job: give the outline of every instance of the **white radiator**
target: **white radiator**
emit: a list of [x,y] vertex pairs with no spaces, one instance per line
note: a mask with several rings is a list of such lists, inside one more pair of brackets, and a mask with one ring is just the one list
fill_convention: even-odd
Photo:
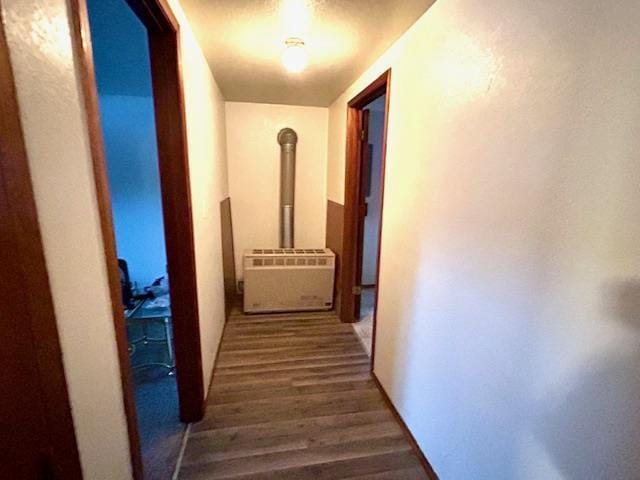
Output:
[[244,311],[248,313],[323,310],[332,309],[335,268],[335,255],[330,249],[283,249],[255,249],[245,251],[243,258],[244,278]]

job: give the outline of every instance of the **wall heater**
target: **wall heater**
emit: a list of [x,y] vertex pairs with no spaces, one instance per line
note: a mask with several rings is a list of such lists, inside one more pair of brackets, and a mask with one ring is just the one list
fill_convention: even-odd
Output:
[[330,249],[296,249],[282,248],[280,249],[254,249],[245,251],[243,256],[244,278],[244,311],[248,313],[323,310],[330,310],[333,306],[333,297],[335,266],[335,255]]
[[333,296],[335,265],[335,254],[327,249],[306,249],[294,248],[294,214],[296,147],[298,140],[296,132],[290,128],[282,128],[276,138],[280,147],[280,249],[254,249],[245,251],[243,258],[244,284],[244,311],[248,313],[328,310],[333,307]]

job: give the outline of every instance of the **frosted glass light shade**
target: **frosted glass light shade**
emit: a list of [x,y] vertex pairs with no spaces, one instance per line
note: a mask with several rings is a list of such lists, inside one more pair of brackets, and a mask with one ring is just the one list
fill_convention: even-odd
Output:
[[308,61],[308,57],[304,47],[304,43],[301,39],[290,38],[285,43],[286,47],[282,56],[282,60],[285,67],[290,73],[298,73],[306,68]]

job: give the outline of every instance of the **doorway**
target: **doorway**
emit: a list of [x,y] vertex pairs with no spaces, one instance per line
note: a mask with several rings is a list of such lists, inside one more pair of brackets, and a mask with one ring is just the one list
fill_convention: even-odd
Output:
[[87,0],[108,182],[125,321],[129,363],[133,384],[137,422],[145,477],[161,480],[169,479],[176,464],[185,427],[179,417],[171,301],[164,230],[162,197],[159,171],[149,47],[146,28],[124,0]]
[[[148,340],[170,340],[160,343],[155,362],[148,357],[136,360],[145,363],[164,363],[158,374],[164,379],[175,377],[180,422],[200,421],[204,412],[204,392],[198,311],[192,213],[178,34],[179,23],[163,0],[70,0],[74,44],[82,78],[97,194],[120,362],[125,410],[127,415],[132,463],[135,479],[160,478],[153,466],[144,476],[141,450],[147,451],[143,415],[136,411],[135,375],[131,368],[133,357],[145,343],[131,343],[134,334],[138,340],[146,335]],[[138,117],[125,118],[131,127],[119,135],[132,135],[133,131],[140,131],[146,122],[144,165],[137,168],[148,168],[154,160],[159,174],[161,205],[166,258],[166,273],[160,271],[157,260],[151,272],[137,280],[127,270],[136,254],[128,253],[129,258],[124,258],[122,243],[116,243],[122,223],[121,208],[116,205],[120,196],[109,183],[115,176],[109,169],[109,154],[114,152],[110,140],[104,141],[103,132],[107,133],[108,122],[99,90],[102,81],[98,56],[94,54],[92,30],[95,24],[88,9],[97,6],[113,10],[98,16],[107,31],[120,31],[124,25],[119,25],[121,13],[138,23],[147,42],[144,61],[130,55],[138,50],[129,45],[111,53],[135,64],[146,61],[150,72],[152,108],[148,102],[138,101]],[[122,285],[138,281],[138,294],[145,295],[145,285],[153,277],[159,279],[157,287],[168,291],[170,300],[170,315],[157,315],[157,324],[145,331],[140,322],[133,326],[125,319],[137,305],[128,305]],[[158,465],[169,478],[172,472],[163,462],[173,463],[173,458],[148,458],[143,462],[149,470],[149,461]],[[135,103],[121,98],[110,103],[116,118],[124,113],[122,106]],[[113,68],[105,74],[128,79],[131,71]],[[137,213],[137,221],[144,221],[149,217],[146,213]],[[152,415],[146,424],[152,425],[160,419]],[[159,240],[162,233],[156,233],[155,251]],[[147,169],[146,181],[154,177]],[[157,214],[153,227],[158,232]],[[152,158],[153,151],[157,152],[157,159]],[[150,118],[155,120],[149,129]],[[151,394],[151,404],[156,396]]]
[[380,248],[384,191],[384,177],[386,150],[386,137],[391,73],[389,69],[350,101],[348,105],[344,224],[343,249],[343,271],[341,293],[340,317],[342,321],[354,323],[354,328],[372,359],[372,365],[375,352],[375,321],[377,308]]

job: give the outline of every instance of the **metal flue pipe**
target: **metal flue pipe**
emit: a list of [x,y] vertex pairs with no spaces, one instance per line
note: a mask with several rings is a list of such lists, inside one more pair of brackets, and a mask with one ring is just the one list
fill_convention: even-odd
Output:
[[278,134],[277,139],[281,149],[280,201],[280,248],[293,248],[294,244],[294,206],[295,184],[295,167],[297,136],[296,132],[290,128],[283,128]]

